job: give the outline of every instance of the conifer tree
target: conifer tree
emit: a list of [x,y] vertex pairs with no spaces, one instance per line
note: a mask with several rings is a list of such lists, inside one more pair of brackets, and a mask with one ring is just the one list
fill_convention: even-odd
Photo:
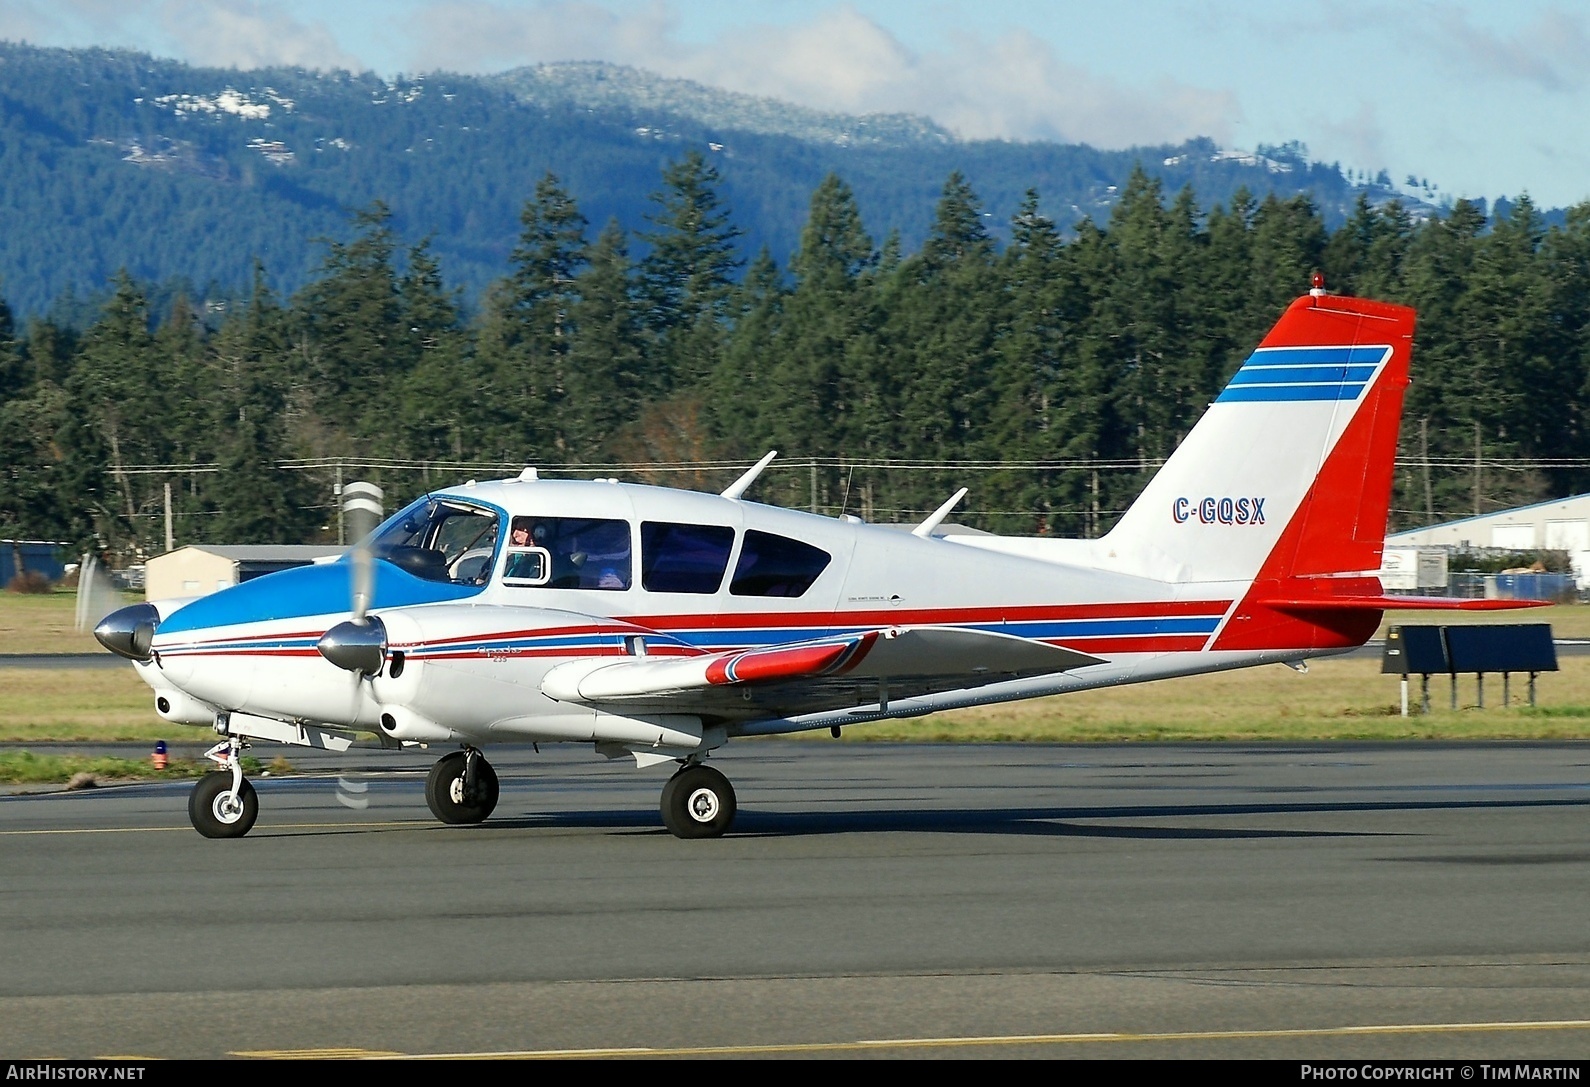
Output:
[[522,231],[510,275],[496,284],[488,298],[478,344],[482,369],[492,382],[494,398],[489,410],[493,421],[488,442],[494,454],[531,460],[560,460],[568,457],[556,422],[566,394],[566,361],[574,336],[571,312],[577,297],[575,282],[578,272],[587,263],[586,220],[557,177],[549,173],[542,178],[521,214]]
[[114,291],[99,319],[86,333],[66,388],[84,425],[73,433],[72,458],[78,471],[88,474],[91,465],[103,466],[109,477],[108,492],[99,492],[95,506],[95,525],[112,548],[144,552],[156,543],[147,477],[133,477],[125,469],[130,465],[162,462],[166,449],[162,420],[172,388],[162,378],[149,328],[146,296],[124,270],[114,280]]
[[644,365],[640,328],[624,232],[615,221],[608,223],[589,252],[589,264],[577,278],[571,316],[576,331],[568,358],[568,393],[562,426],[564,443],[576,460],[598,460],[604,455],[617,430],[640,415],[642,408],[662,392]]
[[735,242],[742,232],[734,226],[718,191],[721,181],[718,171],[694,148],[663,172],[663,188],[651,196],[655,209],[648,219],[654,229],[640,236],[650,248],[641,265],[641,294],[645,308],[645,322],[657,344],[651,360],[660,370],[659,383],[666,388],[695,385],[711,372],[722,345],[734,273],[739,266]]
[[[868,277],[877,257],[850,189],[831,173],[813,194],[810,214],[790,266],[794,287],[782,298],[782,317],[772,338],[769,355],[755,371],[742,377],[765,398],[768,444],[814,456],[879,455],[881,438],[871,425],[881,404],[874,374],[876,327],[875,299]],[[830,488],[841,484],[837,477],[829,481]]]
[[[983,222],[982,205],[963,176],[952,172],[937,205],[934,223],[920,253],[902,262],[899,274],[901,292],[887,333],[896,362],[893,388],[885,390],[879,399],[896,404],[897,425],[892,443],[897,456],[922,459],[954,458],[971,445],[987,411],[989,369],[998,329],[999,282],[994,269],[995,247]],[[918,473],[903,492],[908,510],[929,510],[958,484],[951,473]]]
[[404,372],[414,363],[416,354],[405,329],[394,257],[396,243],[389,207],[379,201],[354,215],[355,237],[347,242],[325,239],[328,249],[319,277],[303,289],[294,308],[301,315],[308,371],[317,412],[349,436],[376,401],[388,378]]

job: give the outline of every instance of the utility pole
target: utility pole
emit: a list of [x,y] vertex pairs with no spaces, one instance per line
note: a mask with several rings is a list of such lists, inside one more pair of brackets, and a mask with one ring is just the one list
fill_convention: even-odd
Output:
[[1481,478],[1482,468],[1481,435],[1480,424],[1476,421],[1474,425],[1475,453],[1474,480],[1474,515],[1478,516],[1481,511]]
[[168,553],[174,550],[173,512],[172,507],[172,489],[170,481],[165,481],[164,486],[164,517],[165,539],[165,551]]
[[1097,538],[1099,534],[1099,476],[1097,468],[1093,468],[1091,475],[1091,504],[1090,523],[1088,531],[1089,538]]
[[1418,422],[1418,443],[1421,453],[1425,459],[1425,515],[1427,519],[1424,524],[1436,524],[1436,498],[1429,487],[1429,416],[1427,415]]

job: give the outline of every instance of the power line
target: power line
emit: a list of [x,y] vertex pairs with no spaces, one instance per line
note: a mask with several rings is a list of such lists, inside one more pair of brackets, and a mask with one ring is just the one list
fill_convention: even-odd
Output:
[[[772,463],[767,471],[823,469],[872,469],[892,471],[993,472],[1125,471],[1140,472],[1161,467],[1167,458],[1025,460],[1021,461],[903,459],[866,457],[809,457],[783,459]],[[517,473],[525,467],[526,461],[458,461],[371,457],[295,458],[275,462],[275,469],[295,471],[351,469],[469,474]],[[706,460],[700,461],[612,462],[568,462],[535,466],[543,473],[685,473],[744,470],[755,462],[751,460]],[[1472,471],[1474,467],[1511,471],[1590,469],[1590,457],[1494,457],[1477,460],[1473,458],[1397,458],[1396,469],[1446,468]],[[224,470],[219,462],[107,466],[105,471],[131,475],[167,475],[212,474]]]

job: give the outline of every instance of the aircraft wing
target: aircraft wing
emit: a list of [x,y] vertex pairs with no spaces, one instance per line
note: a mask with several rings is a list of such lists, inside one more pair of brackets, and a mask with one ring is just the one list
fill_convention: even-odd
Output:
[[689,657],[601,659],[563,664],[548,673],[540,688],[549,697],[630,712],[685,713],[726,720],[781,716],[881,703],[929,693],[976,688],[1001,681],[1063,672],[1103,661],[1084,653],[1010,635],[964,628],[911,627],[870,630],[782,645]]

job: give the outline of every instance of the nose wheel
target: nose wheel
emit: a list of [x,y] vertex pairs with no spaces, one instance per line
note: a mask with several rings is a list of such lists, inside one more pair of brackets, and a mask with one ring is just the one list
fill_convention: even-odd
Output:
[[190,794],[189,803],[190,822],[201,835],[210,838],[235,838],[245,836],[255,823],[258,813],[258,799],[252,784],[242,775],[239,755],[242,745],[236,738],[229,738],[211,749],[206,756],[222,767],[201,777]]
[[499,788],[496,773],[481,753],[472,747],[443,756],[432,768],[427,777],[425,791],[427,804],[435,817],[443,823],[458,825],[481,823],[492,813],[498,800]]
[[737,810],[737,800],[733,787],[725,776],[709,766],[699,764],[687,766],[675,773],[665,785],[661,796],[660,809],[665,826],[674,836],[685,839],[708,838],[722,836],[732,823]]

